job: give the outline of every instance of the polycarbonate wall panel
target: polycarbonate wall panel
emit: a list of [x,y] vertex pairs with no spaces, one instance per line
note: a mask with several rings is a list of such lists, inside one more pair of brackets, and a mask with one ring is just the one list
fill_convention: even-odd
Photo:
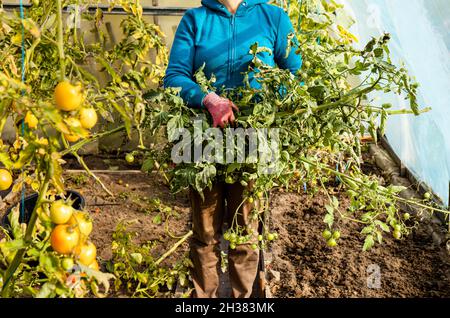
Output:
[[[407,167],[420,180],[431,186],[435,193],[439,195],[444,202],[448,204],[450,164],[450,42],[450,0],[349,0],[342,1],[353,15],[357,22],[352,31],[359,36],[361,46],[373,36],[378,36],[386,31],[392,35],[391,50],[396,63],[404,62],[406,66],[421,85],[419,92],[419,103],[424,107],[431,107],[432,111],[418,117],[404,115],[391,118],[388,123],[386,135],[394,150]],[[380,97],[380,102],[392,102],[397,109],[404,108],[408,106],[402,98],[389,97]]]

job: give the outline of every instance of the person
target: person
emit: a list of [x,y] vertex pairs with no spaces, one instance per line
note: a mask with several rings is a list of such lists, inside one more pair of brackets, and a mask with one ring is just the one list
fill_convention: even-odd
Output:
[[[224,88],[234,88],[244,85],[244,74],[247,70],[252,57],[249,53],[251,45],[257,42],[259,46],[270,48],[273,54],[263,52],[260,58],[267,64],[289,70],[294,74],[301,68],[302,62],[301,56],[295,53],[295,48],[287,56],[288,37],[293,31],[293,27],[288,16],[282,8],[269,4],[267,0],[201,0],[202,6],[188,10],[183,17],[176,32],[164,81],[164,87],[181,88],[180,95],[189,107],[206,109],[212,117],[214,127],[224,127],[234,121],[238,108],[231,100],[221,97],[215,92],[204,92],[194,78],[194,72],[204,65],[205,76],[210,77],[213,73],[216,78],[215,87],[219,89]],[[250,183],[246,188],[239,183],[230,184],[218,181],[209,189],[204,190],[204,199],[192,188],[190,194],[194,235],[191,245],[191,257],[193,262],[192,277],[195,289],[194,298],[218,297],[220,254],[219,246],[224,222],[230,223],[235,213],[239,225],[258,231],[258,221],[251,221],[249,215],[257,202],[242,204],[244,191],[252,188]],[[238,298],[251,297],[253,284],[256,278],[258,270],[259,250],[252,249],[250,244],[241,244],[229,250],[229,271],[232,296]],[[249,82],[252,87],[258,88],[259,84],[250,74]]]

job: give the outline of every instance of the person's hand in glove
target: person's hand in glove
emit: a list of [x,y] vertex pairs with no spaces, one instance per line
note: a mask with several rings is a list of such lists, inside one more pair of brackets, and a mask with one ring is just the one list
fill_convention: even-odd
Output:
[[238,111],[238,107],[234,103],[227,99],[219,96],[215,93],[210,93],[203,98],[203,103],[211,115],[213,119],[213,127],[219,127],[223,128],[229,123],[234,123],[235,119],[233,111]]

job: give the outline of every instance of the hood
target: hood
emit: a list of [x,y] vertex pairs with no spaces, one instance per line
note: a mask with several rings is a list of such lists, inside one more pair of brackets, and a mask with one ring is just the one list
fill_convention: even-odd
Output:
[[[202,0],[201,2],[203,6],[204,6],[212,10],[227,14],[228,15],[230,14],[226,8],[217,0]],[[246,9],[242,11],[245,11],[257,5],[262,4],[269,2],[269,0],[243,0],[241,4],[241,8],[245,8]]]

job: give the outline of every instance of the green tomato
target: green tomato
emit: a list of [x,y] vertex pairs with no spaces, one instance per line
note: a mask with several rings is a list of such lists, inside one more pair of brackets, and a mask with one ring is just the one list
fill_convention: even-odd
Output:
[[340,231],[334,231],[332,235],[332,237],[336,240],[338,240],[341,236]]
[[403,234],[399,231],[395,230],[393,233],[393,237],[398,240],[401,239],[402,235]]
[[431,199],[431,194],[428,192],[427,191],[424,195],[424,199],[429,200]]
[[260,191],[261,192],[258,192],[256,193],[257,197],[261,199],[262,197],[263,199],[264,193]]
[[252,244],[251,247],[253,250],[257,250],[258,249],[258,245],[256,244]]
[[254,202],[254,198],[253,197],[249,197],[247,200],[247,201],[249,204],[253,204]]
[[229,241],[230,239],[230,233],[226,232],[223,237],[224,237],[225,240]]
[[258,241],[261,241],[259,242],[263,241],[263,235],[258,235]]
[[233,250],[236,249],[236,244],[235,243],[231,243],[229,247],[231,247],[229,248]]
[[322,237],[327,240],[331,238],[332,234],[329,230],[324,230],[322,233]]
[[230,237],[229,241],[233,243],[235,243],[237,240],[237,235],[235,233],[231,233],[230,236]]
[[395,224],[393,228],[394,228],[394,232],[395,231],[401,232],[402,228],[401,225],[397,224]]
[[133,154],[131,153],[127,153],[129,154],[126,154],[125,158],[126,162],[131,163],[133,163],[135,159]]
[[403,216],[404,221],[405,220],[409,220],[411,216],[410,215],[409,213],[404,213]]
[[327,245],[330,247],[335,247],[337,244],[336,240],[334,238],[330,238],[327,242]]
[[170,166],[166,163],[164,163],[162,166],[163,169],[166,169]]
[[65,257],[64,259],[63,257],[61,264],[64,270],[68,271],[72,269],[74,267],[74,263],[73,259],[69,257]]
[[234,179],[230,176],[228,176],[227,178],[226,176],[225,182],[228,184],[233,184],[234,183]]
[[275,238],[274,234],[273,233],[269,233],[267,236],[267,238],[269,241],[273,241]]
[[304,67],[306,68],[310,68],[311,66],[311,62],[307,61],[304,62]]

